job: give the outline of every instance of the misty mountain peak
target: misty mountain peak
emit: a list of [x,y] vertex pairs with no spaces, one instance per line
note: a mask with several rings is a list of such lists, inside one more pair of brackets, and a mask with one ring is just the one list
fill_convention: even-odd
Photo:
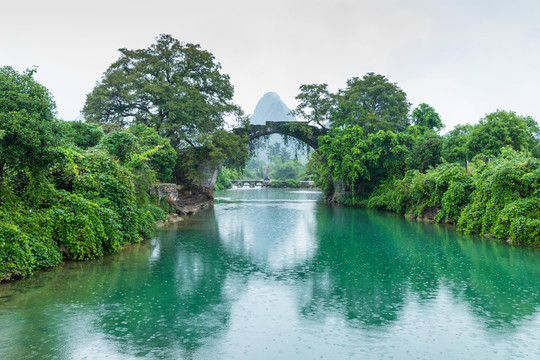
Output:
[[268,121],[296,121],[295,117],[289,114],[290,110],[276,92],[268,92],[261,98],[257,104],[253,114],[250,119],[250,123],[256,125],[264,125]]

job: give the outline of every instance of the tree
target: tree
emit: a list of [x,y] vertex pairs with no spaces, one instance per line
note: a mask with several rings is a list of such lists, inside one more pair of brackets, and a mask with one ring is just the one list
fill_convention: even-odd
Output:
[[143,125],[133,125],[129,127],[129,132],[135,135],[138,139],[138,152],[141,153],[152,151],[152,153],[148,162],[150,167],[156,174],[159,181],[169,182],[173,180],[173,169],[176,161],[177,155],[175,151],[170,144],[169,140],[158,135],[156,130]]
[[411,116],[413,124],[419,127],[424,131],[428,130],[439,131],[445,127],[441,120],[439,115],[434,108],[427,104],[421,103],[414,109]]
[[426,131],[426,132],[416,137],[406,161],[408,169],[416,169],[423,173],[425,173],[430,167],[434,167],[441,163],[441,156],[442,138],[433,131]]
[[177,151],[190,145],[195,147],[202,144],[206,135],[224,126],[224,117],[230,115],[241,115],[240,109],[232,103],[233,89],[228,76],[220,73],[221,65],[215,62],[214,56],[210,52],[200,49],[199,45],[181,42],[168,35],[162,34],[156,39],[156,43],[145,49],[134,50],[120,49],[121,57],[111,65],[103,75],[101,80],[87,97],[83,112],[88,121],[103,124],[117,124],[123,126],[131,123],[142,124],[157,130],[160,135],[169,138],[172,145]]
[[361,126],[366,133],[375,133],[381,130],[399,132],[404,131],[409,124],[408,116],[410,105],[407,101],[405,92],[400,89],[395,83],[390,83],[385,76],[372,73],[367,73],[362,79],[355,77],[347,81],[347,89],[338,91],[338,109],[333,119],[333,127],[347,127],[357,125]]
[[82,149],[87,149],[91,147],[96,146],[104,135],[104,132],[100,125],[78,121],[65,121],[61,123],[63,134],[69,143],[70,141],[74,145]]
[[489,114],[484,118],[472,129],[467,146],[472,155],[482,154],[486,156],[493,156],[498,155],[504,146],[510,146],[515,150],[521,150],[528,149],[534,138],[534,129],[530,127],[534,122],[530,122],[530,117],[518,116],[515,112],[511,111],[498,110]]
[[137,177],[143,172],[147,178],[149,175],[154,180],[165,181],[171,181],[174,167],[177,158],[177,154],[170,144],[168,139],[162,137],[157,134],[156,130],[143,125],[132,125],[127,130],[114,131],[109,133],[103,137],[99,143],[99,147],[105,150],[123,165],[128,167]]
[[528,116],[525,119],[526,123],[527,121],[528,126],[532,133],[533,137],[532,141],[531,141],[529,146],[532,157],[533,156],[537,158],[540,158],[540,126],[532,117]]
[[450,162],[463,162],[466,168],[467,166],[467,162],[472,159],[471,153],[468,147],[469,139],[473,128],[470,124],[461,125],[457,124],[454,129],[444,136],[444,140],[442,146],[441,153],[444,159]]
[[299,116],[306,120],[308,124],[313,122],[320,126],[321,128],[326,129],[336,108],[336,96],[330,93],[327,88],[327,84],[308,84],[300,86],[300,93],[294,98],[300,102],[297,107],[291,112],[294,116]]
[[280,143],[276,142],[269,146],[268,149],[267,155],[271,160],[278,159],[282,162],[284,162],[291,159],[291,154],[287,151],[287,147],[285,146],[282,147]]
[[270,174],[271,178],[282,179],[293,179],[297,178],[300,172],[303,168],[299,162],[294,160],[287,160],[280,163],[274,163],[273,168]]
[[59,123],[55,118],[56,112],[56,106],[48,90],[33,79],[34,70],[29,70],[19,73],[11,67],[2,67],[0,71],[0,185],[2,184],[5,168],[22,170],[28,168],[35,170],[42,169],[52,161],[54,154],[55,147],[58,143]]
[[[325,158],[329,173],[337,180],[343,181],[360,193],[366,193],[371,191],[382,182],[389,178],[396,176],[402,176],[405,170],[405,159],[413,138],[411,135],[382,130],[376,133],[370,133],[366,134],[360,126],[356,125],[345,129],[334,129],[320,140],[319,153]],[[326,173],[326,169],[321,172]]]

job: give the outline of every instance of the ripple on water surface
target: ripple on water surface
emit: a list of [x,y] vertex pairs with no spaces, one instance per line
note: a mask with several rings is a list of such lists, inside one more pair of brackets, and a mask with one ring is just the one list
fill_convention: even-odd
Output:
[[399,216],[365,210],[326,206],[320,202],[319,191],[253,189],[218,192],[214,208],[199,213],[176,228],[162,231],[155,239],[94,262],[71,263],[48,272],[39,272],[30,279],[0,286],[0,359],[44,358],[61,359],[96,358],[124,359],[137,358],[164,359],[354,359],[361,358],[428,359],[489,359],[540,358],[540,315],[540,286],[539,249],[512,247],[500,242],[460,235],[448,227],[411,222]]

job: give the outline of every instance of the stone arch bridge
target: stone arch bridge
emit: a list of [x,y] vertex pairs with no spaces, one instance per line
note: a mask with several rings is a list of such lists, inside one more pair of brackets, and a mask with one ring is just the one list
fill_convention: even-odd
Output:
[[233,129],[233,132],[238,135],[243,134],[247,134],[249,137],[249,141],[253,140],[257,138],[273,134],[279,134],[293,137],[305,143],[315,150],[318,148],[318,137],[326,134],[328,130],[310,125],[304,122],[292,121],[269,121],[264,125],[251,125],[245,128],[237,128]]
[[[232,130],[236,135],[247,134],[249,137],[249,141],[265,136],[273,134],[279,134],[293,137],[306,144],[316,151],[318,148],[318,138],[326,134],[329,130],[310,125],[305,122],[291,121],[267,121],[265,125],[250,125],[246,127],[236,128]],[[222,164],[215,169],[207,166],[203,169],[204,176],[201,183],[202,190],[207,193],[213,195],[213,190]]]

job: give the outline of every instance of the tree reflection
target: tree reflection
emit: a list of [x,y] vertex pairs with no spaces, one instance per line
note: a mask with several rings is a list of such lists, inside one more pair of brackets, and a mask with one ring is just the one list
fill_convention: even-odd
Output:
[[351,209],[338,208],[334,209],[327,208],[317,212],[317,225],[318,251],[305,277],[305,285],[300,296],[301,300],[300,311],[304,316],[313,317],[321,316],[328,309],[339,312],[353,324],[359,323],[367,325],[382,325],[396,320],[403,305],[407,287],[407,272],[401,259],[401,254],[392,246],[391,239],[372,235],[369,229],[372,225],[364,218],[359,217],[351,221]]
[[329,310],[338,312],[352,324],[375,325],[384,325],[397,320],[404,305],[413,299],[421,303],[428,302],[437,297],[442,287],[448,288],[457,302],[466,302],[477,320],[486,327],[513,327],[537,314],[540,297],[540,269],[537,265],[539,249],[514,247],[497,241],[463,236],[446,226],[412,222],[394,215],[356,209],[338,208],[327,208],[317,213],[317,228],[318,252],[306,271],[305,267],[297,272],[305,284],[299,291],[300,313],[308,317],[324,316]]
[[184,357],[190,358],[195,351],[210,337],[214,337],[227,328],[230,316],[231,296],[235,289],[226,290],[230,261],[220,246],[216,225],[212,218],[207,218],[203,227],[186,228],[181,232],[164,232],[155,245],[160,247],[160,259],[152,262],[145,277],[141,278],[139,272],[133,274],[133,278],[126,279],[126,274],[120,271],[114,274],[117,280],[111,288],[108,304],[104,305],[102,314],[99,318],[99,326],[120,343],[129,343],[128,349],[137,349],[137,356],[175,357],[178,352]]
[[[175,231],[165,231],[151,244],[134,245],[118,254],[88,263],[71,263],[47,273],[42,272],[27,280],[3,285],[0,289],[0,338],[8,340],[7,346],[0,342],[0,358],[23,358],[45,354],[51,358],[99,358],[100,351],[113,357],[188,358],[200,356],[199,349],[214,341],[218,344],[230,331],[232,309],[238,298],[249,301],[249,283],[267,287],[266,293],[279,289],[296,297],[296,311],[300,319],[322,320],[326,317],[340,317],[349,327],[387,329],[405,318],[409,304],[418,305],[422,317],[422,306],[436,303],[441,297],[450,294],[452,304],[464,304],[473,321],[485,328],[494,328],[512,331],[537,316],[540,302],[540,249],[515,247],[493,240],[464,236],[445,226],[419,223],[390,214],[347,208],[334,208],[291,201],[285,204],[273,203],[267,207],[251,203],[224,203],[214,211],[202,212]],[[269,223],[260,227],[260,218]]]
[[[186,226],[182,232],[164,232],[153,243],[125,250],[118,254],[92,263],[72,263],[46,274],[46,281],[41,281],[39,275],[20,283],[22,287],[34,286],[43,288],[31,292],[21,289],[22,295],[14,295],[17,302],[13,309],[23,309],[13,319],[0,313],[0,322],[12,324],[8,337],[14,340],[8,350],[7,358],[22,358],[31,353],[46,354],[52,358],[79,358],[99,356],[100,347],[105,353],[152,358],[191,358],[193,353],[209,339],[226,330],[229,322],[231,303],[238,286],[228,278],[231,261],[221,249],[214,219],[204,219],[204,226]],[[55,297],[55,289],[60,289],[61,293]]]

